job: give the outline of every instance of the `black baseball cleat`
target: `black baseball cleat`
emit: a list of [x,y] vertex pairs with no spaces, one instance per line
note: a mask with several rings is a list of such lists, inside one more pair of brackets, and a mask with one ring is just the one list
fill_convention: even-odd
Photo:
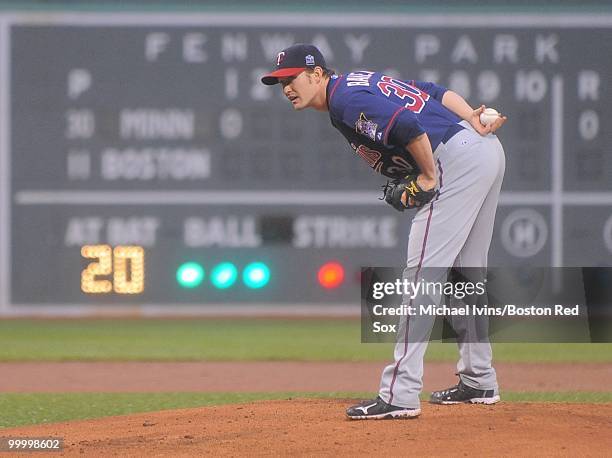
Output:
[[421,408],[408,408],[395,406],[385,403],[379,396],[376,399],[364,401],[347,409],[346,414],[349,419],[356,420],[383,419],[408,418],[413,418],[419,416],[421,412]]
[[494,404],[500,401],[500,396],[493,391],[495,390],[481,390],[470,387],[460,381],[458,384],[445,390],[433,392],[430,398],[430,403],[447,405],[450,404],[466,403],[481,404]]

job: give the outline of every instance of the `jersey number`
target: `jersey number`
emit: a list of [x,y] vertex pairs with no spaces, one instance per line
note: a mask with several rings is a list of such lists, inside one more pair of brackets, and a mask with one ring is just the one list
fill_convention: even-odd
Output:
[[399,80],[394,79],[388,76],[382,76],[381,80],[377,84],[377,86],[384,95],[388,97],[393,94],[399,98],[408,100],[405,107],[415,113],[420,113],[425,105],[430,96],[417,88]]

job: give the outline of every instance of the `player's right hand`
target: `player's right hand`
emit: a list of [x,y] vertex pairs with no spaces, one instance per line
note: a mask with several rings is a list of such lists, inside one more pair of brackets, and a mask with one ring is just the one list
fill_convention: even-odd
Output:
[[486,126],[483,125],[480,121],[480,114],[484,111],[486,107],[485,105],[481,105],[481,106],[473,111],[469,121],[470,124],[480,135],[485,136],[491,133],[494,133],[498,129],[506,122],[507,118],[506,116],[500,116],[496,121]]

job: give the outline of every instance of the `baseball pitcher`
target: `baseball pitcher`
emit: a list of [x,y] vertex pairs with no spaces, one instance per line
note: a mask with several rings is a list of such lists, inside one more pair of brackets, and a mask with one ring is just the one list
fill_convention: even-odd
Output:
[[[474,109],[459,95],[434,83],[397,79],[374,71],[358,71],[338,76],[328,69],[320,51],[312,45],[296,44],[278,53],[274,70],[261,78],[265,85],[280,84],[284,94],[295,110],[309,108],[328,113],[332,124],[347,140],[351,148],[361,156],[372,169],[392,180],[384,192],[384,200],[396,210],[417,209],[410,231],[404,277],[416,282],[429,267],[486,267],[496,210],[505,167],[504,149],[494,133],[507,119],[500,115],[487,125],[481,123],[480,116],[485,106]],[[425,317],[409,318],[403,324],[394,353],[394,362],[383,369],[378,398],[349,407],[346,415],[352,419],[368,419],[414,417],[420,414],[419,395],[422,389],[423,360],[432,323]],[[473,342],[460,327],[457,331],[460,358],[456,368],[460,378],[456,386],[432,393],[431,402],[441,404],[464,403],[497,403],[500,398],[489,341]]]

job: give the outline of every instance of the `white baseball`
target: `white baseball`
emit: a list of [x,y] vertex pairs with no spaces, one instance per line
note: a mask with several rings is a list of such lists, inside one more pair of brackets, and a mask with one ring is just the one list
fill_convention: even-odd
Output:
[[480,123],[486,126],[494,122],[500,115],[498,111],[492,108],[485,108],[481,114],[480,115]]

